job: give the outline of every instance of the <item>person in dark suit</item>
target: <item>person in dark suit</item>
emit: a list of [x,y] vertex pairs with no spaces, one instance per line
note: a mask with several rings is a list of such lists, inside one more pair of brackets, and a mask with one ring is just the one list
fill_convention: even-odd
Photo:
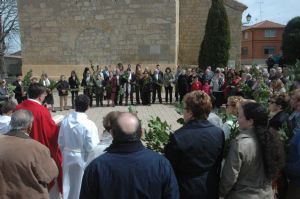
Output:
[[178,78],[178,93],[179,91],[180,100],[178,101],[182,102],[183,98],[186,93],[188,93],[189,89],[189,82],[188,77],[186,73],[186,70],[182,70],[182,71]]
[[74,70],[71,73],[71,75],[68,80],[70,86],[71,92],[71,96],[72,96],[71,100],[72,104],[72,108],[74,108],[74,104],[75,106],[74,101],[77,96],[78,96],[79,88],[80,83],[76,73]]
[[26,91],[24,91],[22,79],[22,76],[20,75],[18,75],[16,80],[17,81],[13,82],[13,84],[15,87],[14,91],[15,95],[15,99],[17,100],[18,104],[19,104],[28,98],[26,96]]
[[161,93],[163,82],[163,77],[162,72],[157,69],[156,70],[155,68],[154,73],[152,77],[152,84],[153,88],[152,86],[153,91],[152,100],[152,104],[154,104],[156,100],[156,94],[157,94],[159,101],[159,103],[162,103]]
[[83,78],[81,83],[81,86],[85,87],[84,88],[84,89],[83,93],[89,97],[90,99],[90,107],[92,107],[93,101],[93,93],[94,79],[90,72],[89,68],[86,67],[84,71]]
[[67,106],[67,100],[69,87],[69,83],[65,80],[65,76],[63,75],[60,76],[60,82],[59,80],[56,87],[59,95],[60,101],[60,111],[67,110],[69,110]]
[[149,105],[150,107],[151,103],[150,105],[151,101],[150,103],[151,92],[152,78],[150,76],[148,71],[145,71],[143,75],[143,78],[141,82],[141,90],[142,104],[145,105]]
[[133,93],[135,92],[136,78],[135,74],[132,72],[131,68],[128,68],[127,73],[128,71],[128,78],[126,79],[125,88],[125,104],[127,107],[128,103],[128,97],[130,97],[130,102],[132,106],[133,104]]
[[185,123],[183,127],[175,131],[175,133],[170,135],[169,143],[165,146],[165,155],[171,163],[178,181],[180,193],[180,198],[187,199],[193,198],[210,199],[219,199],[219,194],[218,187],[220,176],[222,157],[224,145],[224,134],[222,130],[210,123],[207,119],[210,112],[211,112],[212,106],[210,97],[204,91],[194,91],[185,95],[184,100],[184,119]]

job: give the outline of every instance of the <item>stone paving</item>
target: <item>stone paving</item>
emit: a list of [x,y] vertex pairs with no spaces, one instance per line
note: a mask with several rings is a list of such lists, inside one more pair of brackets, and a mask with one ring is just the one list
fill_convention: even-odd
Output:
[[[147,121],[150,120],[151,116],[155,117],[158,116],[163,120],[161,121],[167,121],[167,123],[171,125],[172,130],[176,130],[182,126],[176,122],[179,117],[180,119],[180,115],[176,113],[174,105],[166,104],[153,104],[150,106],[143,106],[141,105],[133,107],[137,110],[139,119],[141,119],[143,128],[147,128]],[[104,116],[111,111],[128,111],[128,106],[124,106],[106,107],[106,101],[104,101],[104,107],[94,107],[90,108],[87,112],[89,119],[90,119],[95,122],[98,128],[99,132],[100,135],[104,130],[102,123],[103,119]],[[66,115],[70,112],[75,110],[73,108],[69,110],[62,111],[58,111],[55,113],[50,112],[53,116],[56,115]],[[54,94],[54,105],[56,110],[59,110],[59,98],[55,92]],[[71,97],[69,94],[68,101],[68,106],[69,104],[71,108]],[[103,139],[105,139],[107,135],[106,136],[105,134]],[[94,99],[93,104],[95,104],[95,100]],[[164,98],[163,101],[164,103]]]

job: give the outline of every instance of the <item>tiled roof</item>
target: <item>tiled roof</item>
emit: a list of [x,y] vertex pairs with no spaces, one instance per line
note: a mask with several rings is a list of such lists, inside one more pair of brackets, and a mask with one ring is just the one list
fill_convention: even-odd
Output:
[[261,22],[260,22],[251,26],[244,26],[242,27],[242,31],[249,29],[259,29],[274,28],[283,28],[286,26],[278,23],[277,23],[266,20]]

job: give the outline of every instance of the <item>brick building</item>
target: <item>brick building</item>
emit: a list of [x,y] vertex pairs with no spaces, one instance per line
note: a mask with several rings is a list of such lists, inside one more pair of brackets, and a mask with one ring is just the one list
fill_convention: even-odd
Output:
[[258,64],[263,64],[267,58],[271,55],[277,57],[281,54],[281,50],[282,36],[285,26],[280,24],[269,21],[262,21],[262,22],[255,24],[251,26],[244,26],[242,29],[242,37],[241,58],[242,64],[251,64],[254,62]]

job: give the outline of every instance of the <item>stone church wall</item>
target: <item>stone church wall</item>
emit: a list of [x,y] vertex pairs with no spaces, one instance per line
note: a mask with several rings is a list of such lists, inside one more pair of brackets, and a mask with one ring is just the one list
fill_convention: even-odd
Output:
[[[75,70],[81,74],[84,66],[88,66],[91,59],[94,64],[102,66],[111,64],[113,66],[119,62],[135,65],[137,63],[152,67],[159,63],[164,69],[167,65],[175,68],[176,64],[196,65],[200,47],[205,31],[207,16],[212,0],[83,0],[41,0],[37,1],[27,0],[18,0],[23,64],[23,73],[32,68],[35,76],[39,76],[42,71],[47,72],[49,76],[69,75],[71,70]],[[240,60],[240,42],[241,14],[246,7],[233,0],[224,0],[230,21],[232,43],[230,51],[230,59],[239,64]]]
[[115,64],[119,62],[137,64],[135,63],[154,64],[158,63],[173,64],[176,62],[176,43],[175,39],[176,19],[176,2],[173,0],[41,0],[37,1],[25,0],[18,0],[19,7],[23,62],[25,71],[32,67],[34,71],[43,66],[44,71],[53,75],[57,69],[64,69],[69,72],[74,68],[89,64],[89,60],[92,60],[94,64],[106,65],[107,64]]

